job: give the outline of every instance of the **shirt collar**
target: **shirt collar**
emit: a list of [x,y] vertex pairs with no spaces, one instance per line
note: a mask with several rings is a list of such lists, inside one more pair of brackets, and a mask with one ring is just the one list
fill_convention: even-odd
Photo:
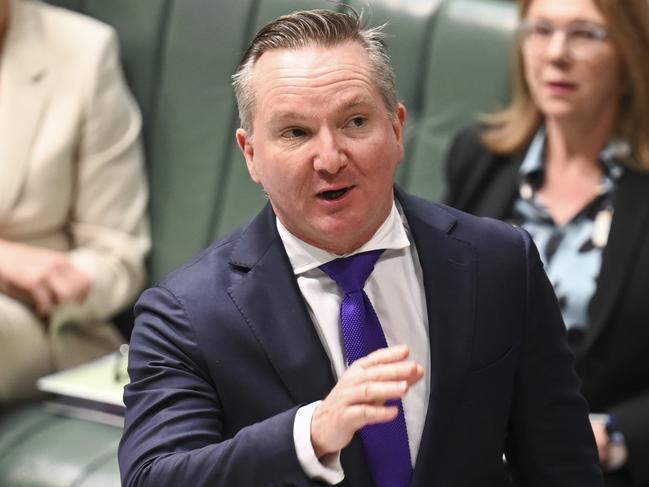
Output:
[[410,242],[401,216],[394,202],[388,216],[370,240],[354,251],[343,255],[338,255],[308,244],[289,232],[289,231],[276,216],[276,226],[289,258],[295,275],[302,274],[337,258],[350,256],[358,253],[380,249],[390,249],[399,250],[410,246]]
[[[543,125],[537,132],[531,143],[519,169],[520,180],[522,185],[529,184],[536,187],[542,183],[546,146],[546,130]],[[630,143],[613,139],[607,143],[600,153],[599,159],[604,169],[602,185],[605,188],[609,188],[615,180],[619,179],[623,172],[623,168],[619,162],[622,158],[629,156],[630,150]]]
[[545,153],[546,132],[544,127],[541,127],[536,134],[530,145],[523,161],[520,167],[519,172],[522,178],[526,179],[530,177],[532,173],[543,170],[543,164]]

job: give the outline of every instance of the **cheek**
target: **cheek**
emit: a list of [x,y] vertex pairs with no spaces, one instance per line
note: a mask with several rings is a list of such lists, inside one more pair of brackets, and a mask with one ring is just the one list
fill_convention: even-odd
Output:
[[620,64],[616,59],[604,65],[595,67],[592,71],[592,78],[599,86],[599,91],[609,95],[614,98],[620,98],[627,90],[628,82]]
[[267,189],[271,190],[287,199],[295,197],[302,192],[310,180],[307,166],[295,158],[285,154],[274,157],[272,165],[265,165],[264,178],[267,183]]
[[266,153],[264,154],[257,152],[255,157],[254,172],[259,184],[263,187],[265,191],[272,194],[278,186],[277,181],[282,179],[276,174],[279,171],[271,154]]

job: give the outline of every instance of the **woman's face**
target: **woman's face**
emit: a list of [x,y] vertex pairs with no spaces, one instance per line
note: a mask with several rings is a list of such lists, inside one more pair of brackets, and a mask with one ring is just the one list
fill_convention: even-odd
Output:
[[592,0],[533,0],[524,20],[521,32],[522,51],[525,76],[533,98],[546,120],[588,123],[603,117],[616,117],[620,97],[624,94],[625,86],[620,55],[608,33],[606,21]]

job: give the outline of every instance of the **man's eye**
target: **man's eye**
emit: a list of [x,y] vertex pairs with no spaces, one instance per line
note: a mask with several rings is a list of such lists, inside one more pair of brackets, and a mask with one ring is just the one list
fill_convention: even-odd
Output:
[[353,118],[349,121],[347,125],[350,127],[354,127],[356,128],[361,127],[366,124],[367,120],[365,117],[358,116]]
[[303,129],[297,128],[291,128],[282,132],[282,137],[290,139],[302,137],[302,136],[306,135],[306,133]]

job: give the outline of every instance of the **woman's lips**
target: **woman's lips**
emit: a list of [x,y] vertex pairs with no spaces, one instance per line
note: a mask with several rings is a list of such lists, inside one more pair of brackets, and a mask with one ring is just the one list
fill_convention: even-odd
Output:
[[577,85],[573,83],[561,81],[553,81],[549,82],[546,82],[546,87],[552,94],[557,95],[562,95],[569,94],[573,92],[577,89]]

